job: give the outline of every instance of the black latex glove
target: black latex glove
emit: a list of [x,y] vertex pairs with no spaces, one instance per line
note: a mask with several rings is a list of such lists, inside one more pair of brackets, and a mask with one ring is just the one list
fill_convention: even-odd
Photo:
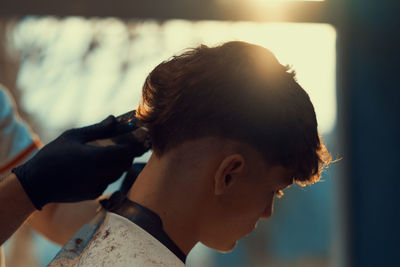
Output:
[[109,138],[116,135],[133,130],[133,129],[116,121],[115,117],[110,116],[100,123],[82,128],[68,130],[56,139],[44,147],[31,159],[22,165],[12,170],[18,178],[22,186],[36,208],[40,210],[45,204],[52,202],[76,202],[95,198],[101,195],[108,185],[116,180],[121,176],[123,172],[130,168],[134,157],[140,155],[145,151],[137,144],[131,144],[102,147],[93,146],[85,144],[93,140]]

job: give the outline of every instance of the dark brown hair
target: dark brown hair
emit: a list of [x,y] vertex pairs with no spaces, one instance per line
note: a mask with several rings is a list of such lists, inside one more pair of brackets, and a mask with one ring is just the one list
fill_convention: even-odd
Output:
[[234,41],[215,47],[199,46],[160,64],[148,75],[143,87],[143,97],[137,112],[139,120],[149,129],[154,151],[157,155],[161,155],[168,150],[185,141],[207,136],[215,136],[233,139],[249,144],[261,152],[270,164],[279,164],[293,171],[293,179],[301,184],[309,184],[319,180],[322,168],[330,161],[330,156],[318,135],[316,118],[313,106],[308,95],[296,81],[288,67],[281,65],[273,54],[263,47],[243,42]]

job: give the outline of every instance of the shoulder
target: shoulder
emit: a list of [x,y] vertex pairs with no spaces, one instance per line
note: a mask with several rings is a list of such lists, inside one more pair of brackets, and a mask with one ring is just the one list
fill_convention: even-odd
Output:
[[0,84],[0,178],[11,170],[11,168],[21,163],[34,153],[40,146],[39,138],[33,133],[31,131],[28,125],[19,117],[15,107],[15,103],[12,97],[5,87]]
[[135,224],[125,218],[113,213],[108,213],[105,221],[101,229],[97,232],[81,257],[77,266],[101,266],[105,265],[124,266],[179,266],[185,266],[175,255],[156,239],[144,230]]
[[10,94],[5,87],[0,84],[0,120],[4,120],[7,117],[13,114],[13,108],[14,102]]

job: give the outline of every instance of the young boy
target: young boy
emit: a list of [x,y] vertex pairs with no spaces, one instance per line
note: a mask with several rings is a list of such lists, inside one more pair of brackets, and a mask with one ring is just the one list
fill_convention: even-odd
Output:
[[[187,255],[198,241],[218,251],[231,251],[239,239],[249,234],[256,226],[258,220],[272,216],[274,198],[294,182],[304,186],[319,181],[322,168],[330,162],[330,156],[318,135],[316,118],[313,106],[307,94],[295,80],[294,73],[280,63],[270,51],[262,47],[242,42],[229,42],[212,48],[203,45],[161,63],[148,76],[144,84],[142,101],[137,111],[137,116],[141,124],[149,130],[153,152],[149,161],[126,196],[116,195],[104,206],[111,212],[106,213],[100,227],[83,252],[74,259],[73,266],[98,266],[102,264],[120,266],[179,266],[184,264]],[[60,264],[62,257],[58,257],[53,265]],[[81,240],[75,239],[78,248]]]

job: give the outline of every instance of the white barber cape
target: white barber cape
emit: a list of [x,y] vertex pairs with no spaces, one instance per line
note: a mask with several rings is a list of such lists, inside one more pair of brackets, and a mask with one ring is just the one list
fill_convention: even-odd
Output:
[[71,257],[68,253],[74,252],[74,243],[76,247],[85,241],[76,235],[69,241],[63,249],[49,265],[49,267],[61,266],[66,267],[96,266],[131,267],[158,267],[162,266],[169,267],[184,267],[185,265],[178,257],[153,236],[131,221],[115,213],[106,212],[104,220],[92,237],[81,253],[77,253]]

